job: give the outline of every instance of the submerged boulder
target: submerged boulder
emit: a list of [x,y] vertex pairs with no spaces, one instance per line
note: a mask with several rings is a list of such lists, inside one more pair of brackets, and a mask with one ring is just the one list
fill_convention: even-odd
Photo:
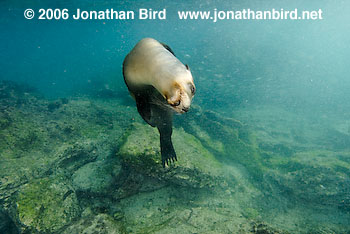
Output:
[[19,192],[16,201],[19,220],[24,226],[24,231],[35,232],[53,233],[68,224],[80,214],[80,208],[78,205],[78,201],[75,193],[65,179],[59,176],[55,178],[44,178],[36,180],[23,186]]
[[[155,178],[161,181],[168,181],[179,185],[197,188],[206,187],[211,187],[222,181],[218,178],[223,176],[221,163],[205,148],[197,138],[187,133],[182,129],[174,129],[172,139],[177,155],[178,161],[165,168],[162,168],[160,151],[159,134],[156,129],[146,125],[138,123],[134,123],[130,129],[125,134],[124,141],[117,155],[121,160],[124,167],[129,168],[143,175]],[[217,178],[217,180],[212,179]]]
[[73,185],[77,191],[90,193],[95,194],[102,194],[106,193],[113,184],[115,179],[120,172],[120,165],[116,162],[95,161],[97,162],[92,162],[85,165],[77,170],[73,175]]
[[288,192],[289,197],[296,199],[299,203],[304,203],[325,209],[331,207],[349,214],[350,208],[349,204],[350,180],[349,173],[350,167],[349,160],[350,156],[349,152],[336,152],[321,150],[317,150],[315,151],[307,151],[294,154],[293,157],[287,160],[282,158],[272,157],[269,161],[271,168],[279,168],[277,169],[271,169],[266,175],[266,182],[275,181],[281,190],[289,191]]
[[113,234],[124,233],[120,230],[122,229],[116,220],[112,217],[107,214],[93,214],[88,208],[87,210],[89,211],[84,211],[81,219],[68,227],[63,231],[61,233],[67,234],[76,233],[93,234],[100,233],[109,234]]

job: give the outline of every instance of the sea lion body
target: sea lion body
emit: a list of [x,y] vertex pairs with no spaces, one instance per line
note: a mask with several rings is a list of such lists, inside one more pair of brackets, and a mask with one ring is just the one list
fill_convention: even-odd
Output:
[[160,134],[160,142],[163,167],[171,161],[177,160],[175,151],[171,142],[172,126],[172,120],[173,112],[183,113],[188,111],[195,92],[195,88],[192,76],[188,66],[181,63],[175,56],[172,50],[168,46],[157,41],[151,38],[147,38],[140,40],[126,57],[123,64],[123,73],[125,82],[131,94],[135,99],[138,111],[144,120],[153,127],[157,127]]

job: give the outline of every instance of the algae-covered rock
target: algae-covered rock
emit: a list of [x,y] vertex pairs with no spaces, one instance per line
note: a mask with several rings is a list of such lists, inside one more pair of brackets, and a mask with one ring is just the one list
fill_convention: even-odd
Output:
[[215,155],[218,155],[227,162],[229,161],[243,165],[251,175],[252,181],[260,181],[265,169],[257,142],[256,143],[255,135],[250,131],[248,126],[238,120],[232,118],[224,117],[212,111],[205,111],[199,108],[195,108],[181,123],[185,130],[187,132],[199,139],[203,146]]
[[178,186],[168,186],[161,189],[150,192],[140,194],[123,199],[118,205],[123,211],[123,217],[125,229],[127,233],[162,233],[166,234],[171,233],[250,233],[252,227],[240,213],[238,205],[242,200],[237,199],[223,194],[212,193],[205,189],[196,189]]
[[113,183],[115,178],[117,177],[120,172],[120,165],[114,159],[114,162],[109,162],[105,163],[104,161],[100,161],[89,163],[78,169],[73,175],[73,185],[77,191],[87,192],[95,194],[102,193],[106,193]]
[[[115,219],[110,216],[107,214],[99,214],[95,215],[91,213],[89,213],[85,215],[78,221],[64,230],[62,233],[67,234],[77,233],[92,234],[114,234],[123,233],[122,229]],[[86,213],[88,212],[83,212]]]
[[290,191],[290,196],[294,195],[294,198],[315,206],[325,206],[330,205],[346,212],[350,212],[350,207],[346,199],[349,198],[350,186],[350,180],[349,173],[350,167],[349,160],[350,156],[349,152],[335,152],[323,150],[318,150],[314,151],[307,151],[294,154],[292,158],[286,159],[275,157],[271,158],[269,161],[271,168],[279,168],[270,171],[268,175],[276,181],[278,185],[286,190]]
[[22,187],[17,197],[17,208],[19,220],[25,227],[25,230],[28,230],[32,232],[45,232],[50,233],[55,232],[69,223],[80,214],[80,209],[75,193],[63,178],[56,177],[58,178],[44,178],[36,180]]
[[56,164],[61,168],[65,168],[65,170],[70,171],[72,172],[76,170],[80,167],[88,163],[93,161],[97,159],[98,154],[99,146],[96,142],[91,140],[86,140],[88,141],[77,142],[73,144],[63,145],[58,151],[55,156],[57,160]]
[[202,145],[200,141],[193,136],[187,133],[182,129],[174,129],[172,139],[177,156],[178,161],[171,165],[167,168],[163,169],[161,162],[159,135],[158,131],[154,128],[143,124],[135,123],[125,135],[125,140],[118,153],[118,158],[119,156],[126,167],[130,167],[142,174],[185,186],[198,187],[212,186],[219,181],[212,178],[222,176],[222,166],[210,152]]

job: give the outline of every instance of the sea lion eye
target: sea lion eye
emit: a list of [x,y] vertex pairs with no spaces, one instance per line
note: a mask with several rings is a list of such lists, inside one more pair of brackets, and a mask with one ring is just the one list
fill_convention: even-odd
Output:
[[190,85],[190,89],[192,94],[194,95],[196,90],[194,86],[191,84]]
[[178,101],[170,105],[173,106],[179,106],[180,104],[180,100],[178,100]]

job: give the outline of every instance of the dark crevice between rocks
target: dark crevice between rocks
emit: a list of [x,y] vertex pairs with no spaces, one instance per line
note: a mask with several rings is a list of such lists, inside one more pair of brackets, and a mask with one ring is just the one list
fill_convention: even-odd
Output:
[[4,209],[0,207],[0,233],[5,234],[19,234],[20,232],[15,223],[9,215]]

